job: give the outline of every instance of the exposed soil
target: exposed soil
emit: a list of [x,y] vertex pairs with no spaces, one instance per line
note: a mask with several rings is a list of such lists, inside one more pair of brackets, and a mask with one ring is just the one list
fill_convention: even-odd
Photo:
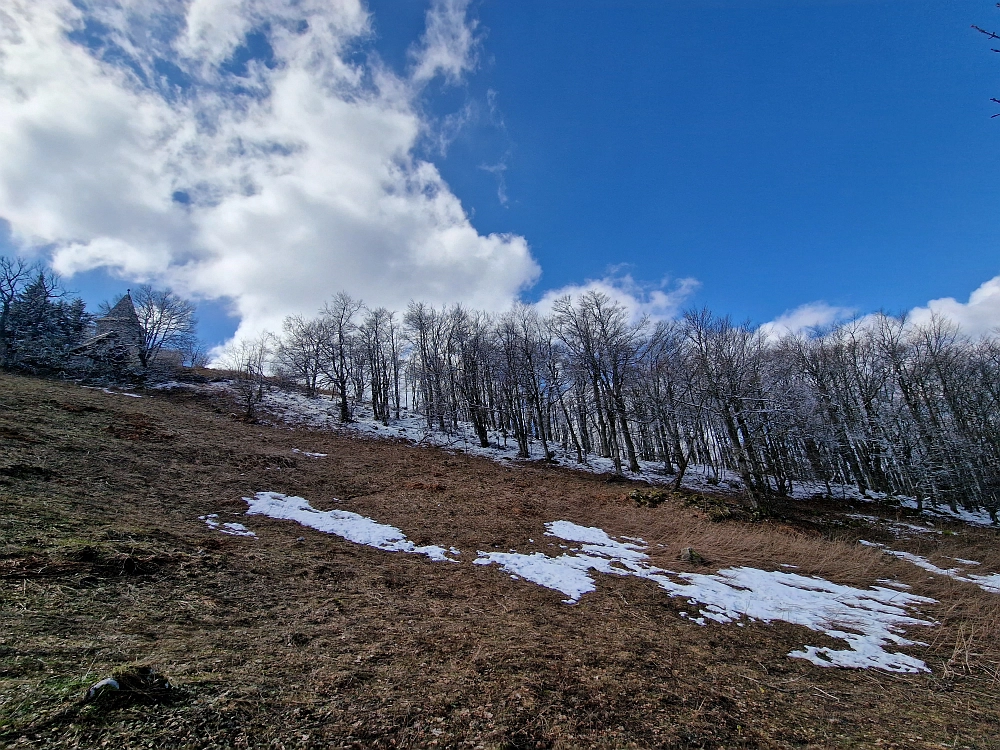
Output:
[[[796,503],[777,521],[752,524],[742,520],[738,499],[666,493],[540,463],[510,467],[443,450],[237,421],[233,405],[192,393],[151,393],[138,400],[62,383],[0,375],[0,747],[359,747],[608,748],[1000,747],[999,597],[856,545],[857,538],[891,542],[887,533],[845,516],[843,504]],[[478,550],[531,550],[528,539],[543,542],[544,522],[564,519],[647,540],[654,565],[703,572],[744,564],[775,571],[782,562],[837,582],[869,587],[877,578],[894,578],[941,602],[921,611],[941,624],[912,635],[932,643],[907,649],[934,670],[925,676],[820,668],[785,655],[805,644],[842,646],[827,636],[787,624],[695,625],[677,616],[685,605],[640,579],[601,577],[597,591],[568,607],[560,594],[468,562]],[[303,496],[319,509],[344,508],[398,527],[417,543],[455,544],[466,560],[458,566],[364,547],[287,522],[243,515],[244,498],[264,489]],[[923,555],[947,555],[982,560],[984,572],[1000,570],[997,531],[937,526],[943,532],[893,544]],[[87,687],[129,665],[149,665],[170,681],[169,699],[82,702]],[[259,538],[227,537],[197,519],[207,513],[251,526]],[[329,455],[319,460],[291,452],[293,448]],[[687,562],[678,559],[684,547],[699,552]]]

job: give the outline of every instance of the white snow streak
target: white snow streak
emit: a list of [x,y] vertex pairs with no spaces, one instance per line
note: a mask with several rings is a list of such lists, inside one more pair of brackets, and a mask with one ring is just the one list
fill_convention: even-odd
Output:
[[292,452],[294,453],[308,457],[315,458],[324,458],[329,455],[325,453],[312,452],[304,451],[293,447]]
[[962,580],[960,574],[962,568],[955,568],[943,569],[935,565],[928,560],[917,555],[908,552],[885,549],[885,553],[898,558],[903,559],[929,572]]
[[199,520],[203,520],[209,528],[228,535],[248,537],[256,537],[256,534],[242,524],[233,522],[219,522],[218,515],[213,513],[205,516],[199,516]]
[[99,390],[109,395],[115,395],[136,398],[142,398],[142,396],[137,394],[121,391],[114,391],[107,387],[87,386],[82,386],[83,388],[95,390]]
[[[984,575],[976,574],[964,574],[964,568],[954,568],[942,569],[923,557],[907,552],[888,549],[881,544],[860,540],[861,545],[881,548],[886,554],[905,560],[929,572],[951,578],[955,580],[975,585],[989,593],[1000,594],[1000,574],[996,573]],[[950,558],[967,566],[979,566],[980,562],[958,558]]]
[[247,515],[262,515],[279,520],[290,520],[325,533],[336,535],[351,542],[387,551],[422,554],[436,561],[459,562],[446,556],[449,550],[435,545],[417,546],[399,529],[390,525],[378,523],[370,518],[352,512],[339,510],[320,511],[312,508],[308,501],[300,497],[273,492],[257,492],[254,498],[243,498],[249,504]]

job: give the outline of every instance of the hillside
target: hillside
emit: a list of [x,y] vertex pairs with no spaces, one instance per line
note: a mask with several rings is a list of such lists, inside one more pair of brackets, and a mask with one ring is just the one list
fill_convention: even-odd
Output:
[[[996,531],[860,502],[791,502],[766,524],[742,521],[738,500],[689,489],[675,494],[543,462],[500,461],[411,442],[281,424],[247,424],[223,393],[183,390],[126,394],[0,374],[0,745],[19,747],[695,747],[997,747],[1000,727],[996,690],[1000,672],[1000,561]],[[79,701],[87,687],[130,664],[155,666],[174,686],[160,699]],[[850,660],[866,668],[832,667]]]

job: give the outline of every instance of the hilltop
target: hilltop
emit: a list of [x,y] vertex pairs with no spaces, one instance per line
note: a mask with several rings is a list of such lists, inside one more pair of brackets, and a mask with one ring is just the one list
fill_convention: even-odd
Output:
[[[743,519],[739,498],[692,488],[673,491],[541,461],[498,461],[445,447],[414,444],[397,432],[384,437],[284,422],[247,424],[221,389],[120,392],[0,374],[0,574],[0,743],[21,747],[325,747],[853,747],[995,747],[1000,725],[994,690],[1000,671],[997,531],[860,501],[789,501],[770,522]],[[126,665],[152,665],[172,682],[169,700],[79,703],[87,687]],[[831,660],[854,659],[866,669],[820,666]],[[818,613],[840,622],[793,624]]]

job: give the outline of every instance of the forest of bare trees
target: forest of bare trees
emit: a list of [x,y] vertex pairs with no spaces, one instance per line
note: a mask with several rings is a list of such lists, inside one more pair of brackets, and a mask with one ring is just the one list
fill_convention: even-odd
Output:
[[289,317],[273,347],[274,371],[316,395],[325,392],[338,401],[342,420],[349,421],[358,402],[370,402],[375,417],[388,425],[404,408],[418,412],[430,427],[451,432],[470,423],[481,445],[488,448],[490,430],[512,438],[525,458],[533,441],[548,456],[557,446],[584,464],[594,455],[610,458],[618,474],[639,471],[639,461],[656,461],[678,487],[690,464],[733,473],[757,511],[765,515],[795,482],[810,481],[832,493],[831,485],[855,485],[860,491],[912,496],[921,502],[987,510],[995,518],[1000,499],[1000,343],[995,338],[971,339],[942,318],[914,326],[904,318],[877,314],[820,332],[776,337],[761,329],[696,309],[673,321],[632,320],[627,309],[600,292],[559,299],[544,318],[532,306],[518,305],[498,316],[456,306],[440,309],[413,302],[402,316],[383,308],[371,309],[341,292],[315,318]]
[[[516,443],[519,455],[554,456],[557,449],[585,465],[594,455],[608,458],[619,475],[640,471],[640,461],[657,463],[678,488],[690,466],[697,465],[742,490],[762,515],[796,483],[809,482],[832,497],[835,487],[849,485],[863,492],[912,496],[919,502],[987,510],[995,520],[1000,502],[1000,337],[969,338],[942,317],[917,325],[901,317],[876,314],[821,331],[782,336],[697,309],[674,321],[633,319],[627,309],[601,292],[557,299],[547,316],[522,303],[499,315],[454,306],[440,309],[414,301],[404,313],[367,307],[344,292],[337,295],[314,317],[287,317],[281,334],[230,348],[230,368],[246,387],[240,394],[249,415],[262,396],[268,371],[298,384],[308,394],[335,398],[342,422],[350,421],[357,403],[369,403],[375,418],[388,425],[403,414],[419,413],[430,428],[452,433],[469,425],[483,448],[499,435]],[[90,333],[90,318],[81,301],[63,293],[55,277],[36,266],[0,257],[0,368],[40,373],[66,372],[75,346]],[[168,294],[141,289],[137,296],[142,330],[159,335],[142,311],[169,309],[190,323],[181,332],[192,340],[193,306]]]

